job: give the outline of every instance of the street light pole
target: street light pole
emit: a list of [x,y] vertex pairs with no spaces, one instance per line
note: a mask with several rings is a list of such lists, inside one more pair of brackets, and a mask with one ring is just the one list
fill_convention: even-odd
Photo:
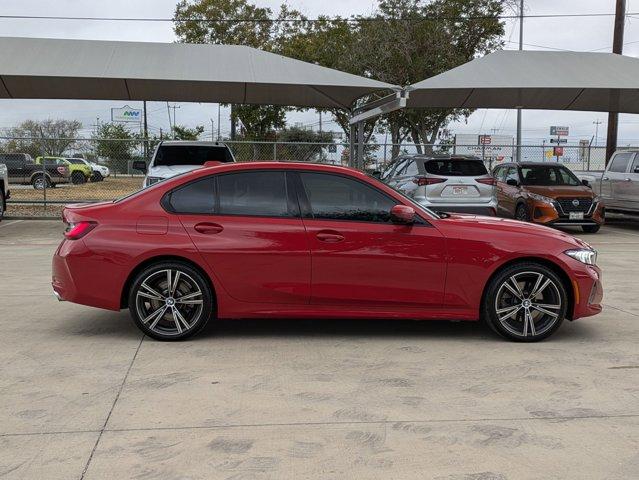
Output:
[[[522,132],[522,109],[518,107],[517,112],[517,161],[520,162],[521,160],[521,154]],[[524,14],[523,16],[524,8],[524,0],[520,0],[519,17],[519,51],[523,50],[523,28]]]
[[595,140],[595,147],[597,147],[598,143],[598,131],[599,125],[603,123],[601,120],[598,119],[592,123],[596,125]]

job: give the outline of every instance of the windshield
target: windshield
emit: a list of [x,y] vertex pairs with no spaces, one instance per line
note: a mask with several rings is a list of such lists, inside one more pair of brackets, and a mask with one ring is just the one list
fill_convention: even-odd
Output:
[[233,161],[230,151],[226,146],[192,145],[159,145],[153,166],[173,166],[202,165],[206,162],[210,161],[229,162]]
[[582,184],[573,173],[565,167],[558,165],[536,165],[534,166],[524,166],[520,167],[521,173],[522,184],[530,186],[579,186]]

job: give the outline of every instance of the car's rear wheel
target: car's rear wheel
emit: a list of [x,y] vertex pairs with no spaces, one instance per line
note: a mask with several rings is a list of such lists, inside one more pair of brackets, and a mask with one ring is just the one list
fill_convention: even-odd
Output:
[[541,264],[523,262],[506,268],[493,278],[487,288],[483,308],[484,319],[494,331],[511,340],[526,342],[538,341],[548,337],[559,328],[566,315],[568,304],[568,297],[563,283],[553,270]]
[[77,171],[72,173],[71,180],[74,185],[83,184],[86,182],[86,178],[84,174],[81,172]]
[[585,233],[596,233],[600,230],[601,226],[599,225],[586,225],[582,226],[582,228]]
[[530,221],[530,216],[528,210],[528,209],[525,204],[521,203],[517,206],[515,214],[515,219],[526,222]]
[[159,340],[179,340],[187,338],[199,332],[206,324],[213,314],[213,294],[208,282],[199,271],[186,264],[175,262],[161,262],[148,267],[138,274],[132,284],[129,294],[129,310],[136,324],[146,335]]
[[38,190],[42,190],[45,188],[51,188],[52,184],[49,178],[50,177],[48,177],[44,175],[40,174],[33,177],[32,182],[33,187]]

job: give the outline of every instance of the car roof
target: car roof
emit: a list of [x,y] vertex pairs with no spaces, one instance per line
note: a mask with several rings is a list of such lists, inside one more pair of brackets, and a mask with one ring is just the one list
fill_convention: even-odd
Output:
[[495,166],[495,167],[504,166],[513,166],[517,167],[528,166],[526,167],[535,166],[557,166],[567,168],[563,163],[551,162],[535,162],[525,161],[523,162],[506,162]]
[[168,140],[166,141],[162,141],[160,145],[175,146],[196,146],[227,147],[227,145],[223,143],[215,141],[194,141],[172,140]]
[[482,159],[476,156],[467,155],[447,154],[412,154],[408,155],[402,155],[397,159],[408,159],[406,158],[421,160],[475,160],[482,161]]

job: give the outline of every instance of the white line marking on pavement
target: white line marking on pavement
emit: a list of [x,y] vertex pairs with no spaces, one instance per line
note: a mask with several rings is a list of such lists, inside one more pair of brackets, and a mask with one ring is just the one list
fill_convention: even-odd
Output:
[[23,222],[25,220],[16,220],[6,223],[4,223],[0,224],[0,228],[1,228],[16,224],[17,223]]

